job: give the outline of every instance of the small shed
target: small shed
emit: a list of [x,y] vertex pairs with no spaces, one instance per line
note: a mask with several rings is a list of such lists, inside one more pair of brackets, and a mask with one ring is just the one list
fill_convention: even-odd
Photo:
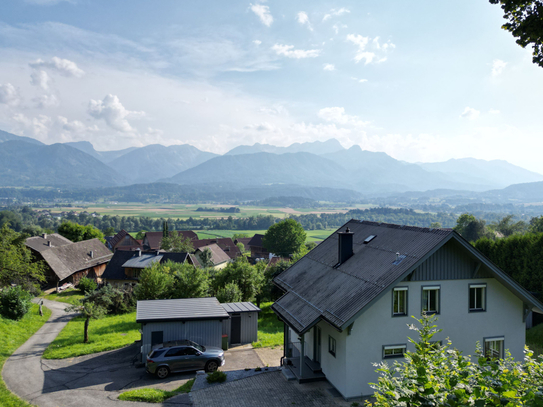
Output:
[[231,318],[227,320],[223,320],[222,325],[222,335],[228,335],[228,345],[250,343],[258,340],[258,314],[261,310],[256,306],[250,302],[236,302],[234,303],[223,303],[221,304]]
[[209,298],[174,299],[160,300],[146,300],[137,302],[137,311],[136,322],[141,323],[142,341],[141,351],[142,355],[142,362],[146,362],[146,356],[155,345],[170,341],[185,340],[191,340],[204,346],[221,347],[221,342],[223,330],[223,321],[229,320],[229,315],[224,308],[214,296]]

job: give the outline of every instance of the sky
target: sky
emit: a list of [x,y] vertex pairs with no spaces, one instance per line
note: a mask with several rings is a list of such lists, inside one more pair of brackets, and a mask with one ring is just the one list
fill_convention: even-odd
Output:
[[347,148],[357,144],[364,150],[381,151],[406,162],[434,162],[466,157],[503,160],[543,174],[541,117],[542,111],[543,69],[531,63],[531,49],[522,49],[511,35],[500,28],[504,22],[501,9],[485,0],[457,0],[443,3],[433,0],[282,1],[166,0],[5,0],[0,6],[0,129],[49,143],[89,140],[97,150],[117,150],[133,146],[186,144],[221,154],[237,146],[267,143],[280,146],[336,138]]

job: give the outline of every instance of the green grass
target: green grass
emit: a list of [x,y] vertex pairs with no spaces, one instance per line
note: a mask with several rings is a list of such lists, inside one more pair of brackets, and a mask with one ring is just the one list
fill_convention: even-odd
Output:
[[534,352],[534,356],[537,356],[543,354],[543,324],[541,324],[527,330],[526,331],[526,344]]
[[136,313],[132,312],[124,315],[110,315],[98,320],[91,320],[89,327],[89,343],[83,343],[84,325],[84,318],[80,317],[74,318],[68,322],[66,326],[44,352],[43,358],[48,359],[61,359],[91,354],[121,348],[128,345],[141,338],[139,331],[140,324],[136,323]]
[[137,401],[153,403],[160,403],[167,399],[182,393],[186,393],[190,392],[195,380],[196,379],[191,379],[181,386],[176,389],[172,391],[168,391],[159,389],[149,388],[145,388],[127,391],[120,394],[118,398],[125,401]]
[[262,310],[259,315],[258,324],[258,341],[251,344],[256,348],[265,347],[271,347],[282,346],[284,341],[284,324],[277,317],[271,308],[272,302],[262,303],[260,308]]
[[[206,230],[200,231],[196,230],[195,232],[197,233],[200,239],[204,239],[225,237],[231,237],[235,234],[247,234],[250,238],[256,234],[265,234],[267,230]],[[306,242],[318,241],[322,241],[332,234],[336,229],[327,229],[325,230],[314,230],[306,231],[307,237]]]
[[85,298],[81,291],[74,289],[68,289],[59,293],[54,293],[47,295],[43,296],[43,298],[50,300],[62,302],[67,303],[74,305],[78,304],[79,300]]
[[[43,317],[39,316],[39,306],[34,304],[28,313],[20,321],[14,321],[0,316],[0,372],[5,362],[14,351],[18,348],[44,324],[51,315],[51,311],[43,306]],[[27,407],[31,405],[25,401],[20,399],[7,389],[1,375],[0,376],[0,405],[4,407]]]

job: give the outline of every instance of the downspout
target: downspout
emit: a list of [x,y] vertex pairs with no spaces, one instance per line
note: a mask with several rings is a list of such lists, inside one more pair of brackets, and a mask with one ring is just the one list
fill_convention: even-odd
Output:
[[302,379],[304,377],[303,372],[303,367],[305,363],[305,359],[304,361],[305,355],[305,346],[304,335],[303,333],[300,337],[301,350],[300,359],[300,379]]

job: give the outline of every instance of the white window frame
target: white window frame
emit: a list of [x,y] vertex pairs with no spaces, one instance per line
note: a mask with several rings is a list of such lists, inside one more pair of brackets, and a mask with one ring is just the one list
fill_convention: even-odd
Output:
[[[392,294],[393,294],[392,301],[392,315],[395,316],[407,316],[408,312],[408,287],[397,287],[393,289]],[[403,303],[403,307],[404,311],[400,313],[400,310],[396,311],[395,307],[396,303],[396,297],[398,294],[398,304],[400,304],[400,299],[401,293],[404,293]]]
[[336,357],[336,346],[337,346],[335,338],[333,338],[330,334],[329,337],[329,352],[332,356]]
[[433,286],[422,286],[421,299],[421,312],[424,312],[425,305],[424,302],[424,297],[425,291],[429,292],[432,291],[436,292],[436,310],[430,310],[430,294],[429,296],[428,294],[426,306],[429,308],[426,311],[427,314],[440,314],[440,305],[441,297],[440,293],[441,289],[441,286],[437,285]]
[[[469,312],[481,312],[486,311],[487,286],[486,284],[469,284]],[[472,293],[472,289],[475,289],[475,307],[473,308],[471,307]],[[481,289],[482,294],[478,299],[477,296],[478,289]],[[477,307],[477,301],[479,298],[481,301],[481,307]]]
[[[498,358],[503,359],[504,355],[504,336],[498,337],[492,337],[484,338],[484,349],[483,347],[484,356],[490,359]],[[488,353],[490,350],[493,354],[489,357]],[[495,348],[499,347],[499,349]]]
[[[403,358],[406,351],[407,344],[398,344],[396,345],[384,345],[382,348],[382,359],[399,358]],[[385,352],[390,351],[389,355]]]

